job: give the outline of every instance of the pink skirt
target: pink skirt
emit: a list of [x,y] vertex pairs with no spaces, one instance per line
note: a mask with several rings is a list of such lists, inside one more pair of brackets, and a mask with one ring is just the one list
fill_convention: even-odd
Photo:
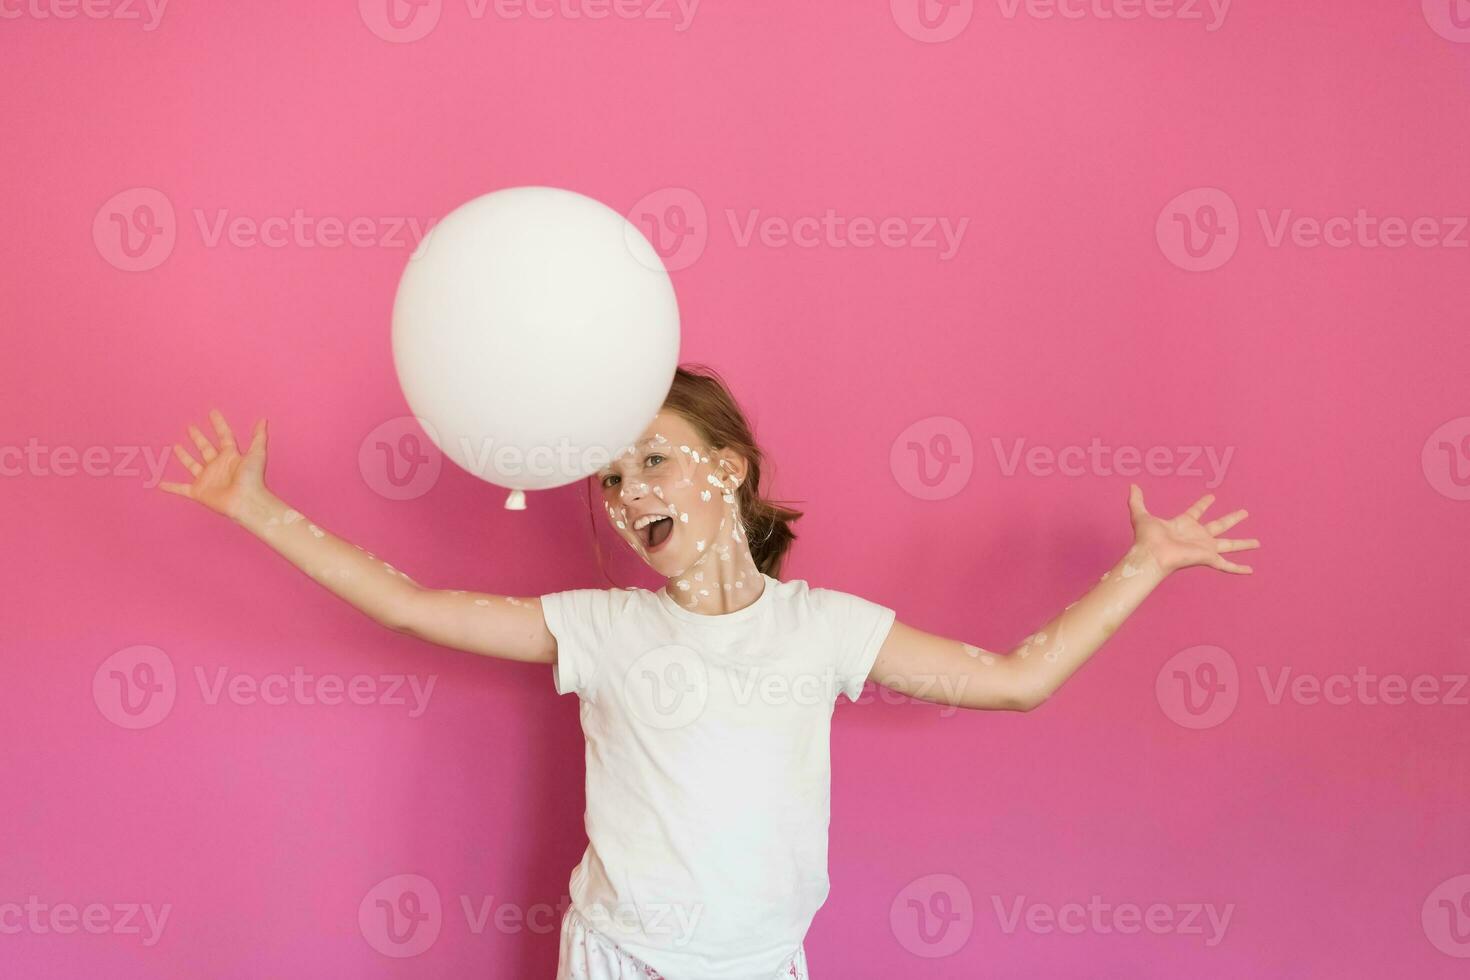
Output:
[[[574,906],[569,906],[561,923],[559,960],[557,980],[664,980],[661,974],[623,950],[593,927]],[[772,980],[809,980],[804,945]]]

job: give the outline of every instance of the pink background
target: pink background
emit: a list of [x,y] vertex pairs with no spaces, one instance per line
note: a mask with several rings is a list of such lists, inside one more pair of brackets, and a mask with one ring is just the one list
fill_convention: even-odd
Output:
[[[388,41],[381,2],[171,4],[153,31],[136,20],[41,17],[39,0],[0,23],[6,276],[0,277],[5,683],[0,686],[0,902],[171,906],[163,935],[0,932],[0,974],[33,977],[551,977],[558,912],[525,926],[475,928],[461,907],[557,905],[583,848],[581,739],[575,699],[555,696],[549,669],[453,652],[381,630],[228,522],[156,489],[146,465],[217,405],[239,430],[272,419],[271,486],[312,519],[437,587],[529,594],[600,584],[580,487],[535,495],[522,515],[500,509],[503,493],[447,465],[417,497],[389,499],[373,432],[408,413],[389,358],[388,312],[407,247],[210,244],[197,216],[428,220],[485,191],[522,184],[563,185],[663,224],[684,318],[683,357],[721,368],[748,409],[774,462],[774,490],[808,509],[786,574],[888,603],[910,624],[1004,651],[1083,592],[1128,547],[1127,475],[1006,469],[1004,446],[1208,447],[1232,454],[1213,516],[1248,506],[1254,578],[1193,569],[1166,583],[1100,653],[1035,714],[960,712],[868,694],[835,714],[831,895],[807,938],[814,977],[1463,976],[1470,947],[1466,690],[1422,704],[1273,702],[1262,674],[1452,677],[1466,672],[1470,440],[1465,246],[1311,247],[1268,235],[1279,215],[1432,218],[1446,239],[1470,208],[1470,38],[1440,1],[1236,3],[1224,18],[1065,19],[993,2],[953,10],[950,41],[922,40],[909,2],[702,3],[685,31],[666,18],[506,17],[448,0],[422,39]],[[314,675],[436,678],[429,706],[209,703],[195,671],[261,678],[299,668]],[[1224,934],[1004,929],[994,905],[1088,903],[1234,906]],[[789,221],[832,211],[845,219],[969,220],[958,253],[830,239],[812,248],[739,240],[750,214]],[[438,938],[416,957],[375,950],[357,912],[381,881],[421,874],[444,902]],[[173,704],[153,726],[128,731],[92,683],[110,656],[141,644],[159,649],[176,672]],[[139,216],[142,187],[175,209],[141,271],[128,271],[112,215]],[[1139,475],[1152,510],[1173,515],[1211,487],[1207,469]],[[1227,670],[1206,728],[1189,727],[1175,681],[1202,674],[1199,647]],[[942,931],[955,952],[939,958],[911,910],[936,887],[974,910]],[[951,434],[948,496],[926,500],[910,440],[930,449],[940,428]],[[1224,204],[1219,248],[1194,272],[1178,229]],[[681,239],[674,204],[704,208]],[[94,446],[94,475],[64,471]],[[651,583],[618,559],[618,583]]]

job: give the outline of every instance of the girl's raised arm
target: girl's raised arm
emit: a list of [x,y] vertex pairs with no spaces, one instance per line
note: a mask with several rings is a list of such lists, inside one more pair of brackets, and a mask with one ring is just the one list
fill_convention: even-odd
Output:
[[1219,536],[1248,516],[1243,509],[1204,524],[1200,520],[1215,497],[1207,493],[1181,515],[1165,521],[1147,512],[1140,487],[1130,485],[1129,505],[1135,540],[1128,552],[1084,595],[1023,640],[1009,655],[997,654],[971,644],[924,632],[896,621],[876,658],[868,679],[911,696],[964,708],[1028,711],[1043,703],[1098,649],[1171,572],[1198,564],[1233,574],[1249,574],[1253,569],[1224,559],[1223,554],[1259,547],[1258,539],[1228,539]]
[[188,430],[204,462],[198,461],[180,445],[174,445],[175,455],[194,478],[191,484],[160,482],[159,489],[192,499],[243,526],[324,587],[382,625],[442,645],[479,654],[532,662],[553,662],[557,646],[542,617],[539,600],[453,590],[425,589],[387,562],[321,528],[267,490],[264,479],[268,428],[264,420],[257,421],[249,449],[242,455],[222,415],[214,409],[209,414],[219,441],[218,449],[194,424]]

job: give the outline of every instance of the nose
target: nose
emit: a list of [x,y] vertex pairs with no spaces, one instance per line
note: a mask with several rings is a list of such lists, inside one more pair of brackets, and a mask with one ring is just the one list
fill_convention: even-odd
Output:
[[635,500],[649,493],[649,483],[642,481],[629,479],[624,481],[620,490],[620,498],[626,502]]

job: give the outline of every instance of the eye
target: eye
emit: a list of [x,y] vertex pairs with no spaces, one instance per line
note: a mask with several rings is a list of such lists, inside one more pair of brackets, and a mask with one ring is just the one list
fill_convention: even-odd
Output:
[[601,479],[600,484],[603,489],[609,488],[621,479],[618,474],[613,473],[605,476]]
[[667,458],[663,455],[658,453],[653,453],[645,457],[645,464],[651,466],[657,466]]

